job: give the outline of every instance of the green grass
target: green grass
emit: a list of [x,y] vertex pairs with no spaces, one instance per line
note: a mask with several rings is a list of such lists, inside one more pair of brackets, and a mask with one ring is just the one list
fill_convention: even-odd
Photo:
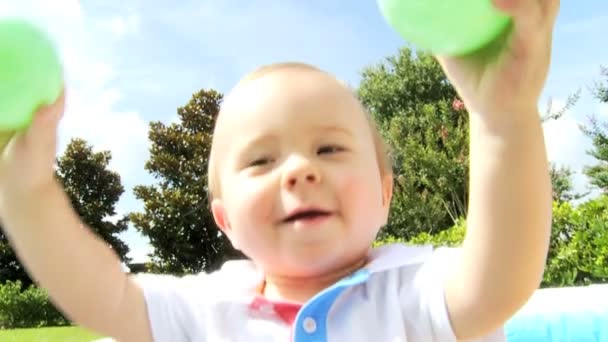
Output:
[[5,342],[88,342],[100,338],[100,337],[81,328],[77,327],[55,327],[51,328],[25,329],[0,330],[0,341]]

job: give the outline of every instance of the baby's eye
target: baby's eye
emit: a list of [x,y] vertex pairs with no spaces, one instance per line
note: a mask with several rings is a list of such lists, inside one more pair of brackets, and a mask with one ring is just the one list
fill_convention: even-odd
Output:
[[344,151],[344,148],[334,145],[324,145],[319,148],[317,152],[319,154],[330,154],[339,152]]
[[271,159],[267,157],[262,157],[264,158],[259,158],[254,160],[248,164],[248,167],[252,167],[263,166],[271,162]]

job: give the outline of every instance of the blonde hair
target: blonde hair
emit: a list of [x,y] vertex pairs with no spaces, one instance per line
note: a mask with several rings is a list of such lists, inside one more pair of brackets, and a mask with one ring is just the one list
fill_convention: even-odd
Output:
[[[269,73],[287,69],[294,70],[310,71],[322,73],[331,77],[347,89],[347,84],[321,69],[309,64],[298,62],[282,62],[262,66],[247,74],[237,82],[235,88],[245,83],[261,78]],[[376,123],[366,110],[362,108],[365,115],[371,131],[376,153],[376,157],[381,175],[392,174],[392,160],[389,148],[381,135]],[[220,183],[217,170],[216,143],[216,137],[215,132],[217,128],[217,120],[216,122],[216,128],[212,137],[212,142],[208,162],[208,171],[207,175],[208,183],[208,195],[210,200],[221,196]],[[218,114],[218,119],[222,112],[222,109]]]

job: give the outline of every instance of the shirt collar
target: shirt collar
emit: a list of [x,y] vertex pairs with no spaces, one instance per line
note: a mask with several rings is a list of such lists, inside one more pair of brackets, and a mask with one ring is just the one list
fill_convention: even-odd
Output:
[[[378,273],[405,266],[422,263],[430,256],[433,251],[433,246],[414,246],[402,244],[392,244],[371,249],[369,253],[369,262],[362,268],[371,273]],[[240,293],[254,295],[259,293],[260,287],[264,280],[264,276],[251,260],[235,260],[226,262],[222,268],[220,284],[228,284]]]

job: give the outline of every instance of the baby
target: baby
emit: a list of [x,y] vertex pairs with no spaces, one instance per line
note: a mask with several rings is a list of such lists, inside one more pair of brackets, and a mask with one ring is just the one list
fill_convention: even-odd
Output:
[[212,211],[218,226],[249,259],[227,262],[218,272],[181,277],[143,274],[132,277],[122,272],[119,260],[103,241],[85,229],[53,175],[57,125],[63,109],[63,99],[40,111],[29,130],[11,142],[0,161],[0,218],[14,249],[31,274],[73,322],[122,341],[505,341],[502,325],[523,305],[538,286],[542,276],[550,231],[551,195],[546,154],[537,103],[547,75],[553,26],[559,5],[557,0],[502,0],[495,5],[514,17],[514,27],[507,46],[497,54],[482,53],[462,58],[438,58],[470,111],[470,202],[467,234],[462,248],[448,249],[394,245],[372,250],[370,246],[389,214],[393,177],[384,144],[373,123],[350,90],[328,73],[303,63],[284,63],[262,67],[242,79],[225,99],[214,132],[208,173]]

